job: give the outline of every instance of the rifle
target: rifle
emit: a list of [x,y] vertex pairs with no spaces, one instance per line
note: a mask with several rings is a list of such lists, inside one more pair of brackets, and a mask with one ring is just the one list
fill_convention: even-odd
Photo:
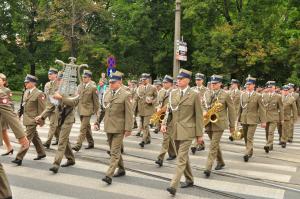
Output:
[[24,86],[22,94],[21,102],[20,103],[20,107],[18,111],[18,115],[20,119],[21,117],[22,116],[24,112],[24,108],[23,103],[25,91],[26,91],[25,86]]

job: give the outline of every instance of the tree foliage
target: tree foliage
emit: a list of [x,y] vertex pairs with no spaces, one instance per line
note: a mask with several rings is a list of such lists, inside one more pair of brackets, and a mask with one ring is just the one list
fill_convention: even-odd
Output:
[[[154,77],[162,77],[166,74],[172,74],[173,55],[174,19],[175,0],[74,0],[72,10],[72,0],[5,0],[0,2],[0,70],[8,75],[14,89],[21,88],[23,76],[27,73],[36,73],[43,83],[47,80],[46,72],[50,66],[55,66],[54,62],[55,58],[66,60],[73,52],[78,59],[78,63],[87,63],[94,74],[94,78],[99,78],[101,72],[106,72],[106,58],[110,55],[114,55],[117,60],[117,68],[129,76],[136,77],[143,72],[149,72]],[[182,25],[181,30],[183,38],[188,44],[188,62],[181,62],[182,66],[195,72],[201,72],[209,76],[215,73],[222,74],[228,79],[235,78],[242,80],[249,74],[258,78],[261,84],[268,80],[277,80],[281,85],[289,81],[300,85],[300,0],[279,0],[275,1],[257,0],[182,0]],[[72,35],[72,24],[75,30]]]

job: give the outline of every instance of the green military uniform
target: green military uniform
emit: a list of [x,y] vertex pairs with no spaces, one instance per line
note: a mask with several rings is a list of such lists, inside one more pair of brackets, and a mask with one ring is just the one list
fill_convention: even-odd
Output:
[[[291,126],[296,120],[297,122],[298,113],[295,99],[293,96],[289,95],[286,96],[282,95],[282,99],[284,116],[284,122],[282,126],[281,124],[282,132],[281,140],[281,145],[284,149],[286,147],[286,143],[288,140],[289,132],[291,128]],[[288,87],[284,87],[283,89],[288,89]]]
[[[1,184],[0,193],[0,198],[4,198],[7,199],[12,198],[12,195],[9,183],[6,175],[4,171],[4,169],[1,163],[0,164],[0,186]],[[1,88],[0,91],[0,110],[1,114],[6,114],[5,111],[3,111],[2,107],[5,106],[9,105],[9,96],[7,95],[6,88]],[[2,130],[3,126],[1,124],[0,133],[0,145],[1,147],[3,142],[2,139]],[[5,102],[7,103],[3,103],[3,101]],[[3,100],[6,99],[8,100]],[[16,116],[15,118],[17,118]]]
[[[176,172],[170,184],[170,188],[166,189],[172,194],[175,195],[178,186],[183,173],[186,179],[186,185],[192,185],[194,181],[190,165],[188,152],[191,146],[193,140],[197,137],[202,137],[203,133],[203,114],[201,104],[201,99],[200,95],[191,88],[188,87],[183,90],[179,89],[174,90],[169,94],[170,102],[169,106],[172,113],[173,132],[177,153]],[[192,72],[182,69],[181,69],[177,78],[191,78]]]
[[[282,100],[280,95],[276,93],[264,93],[262,99],[263,105],[265,106],[266,112],[266,138],[267,142],[264,148],[267,154],[269,150],[273,150],[274,132],[278,123],[284,121],[283,109],[283,105]],[[267,81],[267,86],[272,86],[276,83],[273,81],[269,81],[268,83]]]
[[[76,151],[79,151],[85,138],[86,138],[88,142],[88,147],[86,148],[93,148],[94,146],[94,140],[92,136],[92,132],[91,128],[90,121],[92,115],[97,113],[99,108],[99,100],[96,86],[91,82],[89,82],[86,86],[82,83],[79,87],[78,91],[79,97],[78,109],[80,117],[81,123],[80,130],[80,134],[78,137],[76,145],[72,148]],[[91,77],[91,72],[86,70],[85,71],[83,75],[86,75]]]
[[79,97],[73,98],[71,98],[64,96],[59,105],[49,104],[45,110],[40,116],[44,119],[48,117],[54,110],[55,114],[55,118],[54,120],[56,125],[61,128],[59,135],[59,139],[57,152],[56,152],[53,164],[54,166],[54,170],[50,170],[56,173],[58,170],[61,163],[64,154],[67,159],[67,161],[66,166],[75,164],[75,159],[69,140],[69,136],[73,125],[75,121],[75,113],[74,109],[78,103],[79,101]]
[[[162,166],[165,155],[168,152],[170,159],[174,159],[177,155],[176,154],[176,149],[175,144],[173,138],[172,119],[172,116],[169,114],[172,114],[170,110],[167,110],[171,108],[168,106],[169,102],[169,96],[171,91],[172,93],[172,88],[171,88],[168,90],[162,89],[160,93],[161,95],[163,92],[163,95],[160,101],[160,108],[168,107],[166,111],[164,121],[163,119],[162,124],[167,126],[167,133],[166,131],[163,135],[163,139],[161,149],[159,154],[157,158],[158,159],[156,162],[158,165]],[[172,83],[173,80],[174,79],[169,76],[165,76],[164,81],[168,81],[168,82]]]
[[[49,127],[48,136],[47,140],[43,145],[49,148],[50,145],[53,137],[54,135],[57,141],[58,141],[60,129],[61,128],[55,125],[56,123],[55,119],[56,119],[54,110],[49,116],[50,123]],[[44,93],[46,94],[47,100],[47,106],[52,103],[53,103],[53,99],[52,97],[57,90],[58,92],[59,85],[58,80],[53,80],[55,81],[50,81],[46,83],[44,89]]]
[[[26,131],[27,139],[34,144],[36,150],[38,155],[37,160],[41,158],[46,157],[45,151],[40,138],[37,131],[37,124],[35,120],[35,118],[43,112],[45,108],[46,104],[46,98],[43,92],[36,88],[34,88],[30,90],[27,89],[24,95],[23,104],[24,108],[23,119],[23,124],[26,128]],[[26,154],[28,150],[28,149],[23,150],[22,148],[18,153],[16,157],[17,161],[23,160],[23,159]],[[36,77],[29,75],[27,75],[25,81],[26,82],[36,82]]]
[[[253,154],[253,144],[254,136],[257,126],[258,123],[265,123],[266,121],[266,112],[262,103],[262,97],[260,94],[253,90],[252,92],[246,91],[245,92],[241,94],[241,99],[239,115],[239,122],[242,124],[245,143],[246,144],[246,148],[244,158],[244,160],[246,163]],[[246,81],[246,84],[255,84],[256,80],[256,79],[252,77],[248,77]]]
[[[121,173],[125,174],[125,170],[121,153],[121,149],[123,144],[124,132],[132,132],[133,122],[133,118],[132,99],[130,93],[121,87],[117,90],[111,90],[105,94],[104,101],[105,110],[104,125],[104,130],[107,134],[108,141],[110,149],[111,158],[109,167],[106,173],[106,178],[111,179],[115,171],[118,167],[118,171],[116,175],[121,175]],[[120,80],[122,76],[120,72],[116,71],[112,76],[110,80],[111,82]]]
[[241,95],[241,91],[238,89],[233,89],[231,90],[230,90],[229,94],[233,102],[236,114],[237,117],[238,115],[238,113],[240,109],[240,103],[241,103],[240,99]]
[[[292,91],[291,96],[295,97],[294,98],[296,103],[297,111],[298,115],[300,115],[300,100],[299,93],[293,92]],[[288,141],[291,142],[293,141],[294,127],[294,122],[295,121],[291,120],[290,127],[288,135]],[[288,86],[294,88],[294,84],[290,84],[292,83],[288,84]]]
[[[204,150],[205,148],[205,144],[204,142],[200,144],[199,145],[195,139],[192,145],[191,150],[193,154],[197,151],[195,150],[201,151],[199,150]],[[199,87],[199,86],[192,87],[192,89],[200,93],[201,98],[203,99],[203,97],[205,93],[208,89],[206,87],[202,85],[202,86]],[[198,72],[195,76],[196,81],[198,79],[204,80],[205,76],[203,74],[199,73]]]
[[[157,91],[155,87],[149,84],[146,85],[138,86],[136,99],[138,108],[138,112],[141,118],[142,123],[143,135],[143,140],[140,144],[141,147],[144,147],[144,144],[149,144],[151,141],[151,137],[149,129],[149,126],[150,118],[155,111],[155,107],[157,95]],[[150,78],[150,74],[144,74],[143,73],[142,78]]]
[[[204,101],[203,105],[204,105],[203,109],[207,111],[211,108],[216,101],[222,104],[221,110],[217,114],[219,115],[218,122],[214,123],[209,122],[206,127],[205,130],[208,134],[211,141],[207,160],[205,173],[208,178],[214,162],[217,158],[217,165],[216,169],[221,169],[225,164],[222,155],[220,147],[220,140],[224,131],[229,126],[231,129],[235,127],[236,114],[233,102],[229,94],[222,89],[220,89],[215,91],[211,90],[210,92],[206,92],[204,96]],[[223,77],[218,75],[213,75],[211,78],[211,83],[220,83]],[[229,125],[228,123],[229,120]]]

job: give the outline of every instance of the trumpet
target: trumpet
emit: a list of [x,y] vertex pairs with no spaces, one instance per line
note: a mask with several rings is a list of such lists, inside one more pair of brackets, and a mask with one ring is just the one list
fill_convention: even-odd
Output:
[[206,126],[210,123],[215,123],[217,122],[219,118],[219,114],[218,113],[222,108],[223,107],[222,102],[221,104],[218,100],[216,101],[215,101],[213,105],[207,112],[204,116],[204,126]]

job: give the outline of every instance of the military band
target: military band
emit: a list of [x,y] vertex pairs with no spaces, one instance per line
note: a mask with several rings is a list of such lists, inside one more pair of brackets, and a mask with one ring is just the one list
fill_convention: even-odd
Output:
[[[12,106],[10,91],[1,81],[6,81],[6,76],[0,73],[0,138],[5,137],[4,129],[11,129],[22,146],[16,157],[12,162],[20,166],[29,147],[29,142],[33,143],[37,152],[36,161],[46,157],[46,149],[50,148],[52,137],[56,138],[54,144],[58,144],[52,167],[48,170],[57,173],[60,167],[67,167],[75,164],[75,156],[72,150],[79,151],[86,138],[89,145],[84,149],[94,149],[94,141],[91,128],[90,119],[95,113],[97,120],[94,125],[94,130],[100,130],[100,122],[103,122],[109,148],[110,161],[108,169],[101,181],[111,185],[113,177],[120,177],[126,175],[123,157],[122,157],[124,137],[130,136],[133,128],[138,128],[142,135],[142,139],[138,146],[142,148],[151,143],[151,124],[155,133],[162,137],[161,146],[155,164],[162,167],[167,152],[169,156],[167,160],[176,160],[176,169],[167,191],[172,195],[176,194],[182,175],[185,175],[185,183],[181,183],[181,188],[193,187],[194,180],[189,160],[189,151],[194,154],[198,151],[205,150],[204,137],[204,131],[210,140],[204,174],[206,178],[210,177],[212,169],[215,163],[215,170],[222,170],[225,166],[225,161],[222,155],[220,142],[225,130],[229,129],[230,140],[244,139],[245,149],[242,160],[248,162],[254,154],[254,141],[256,129],[259,124],[266,130],[266,144],[263,148],[267,154],[274,149],[274,133],[277,126],[279,133],[279,143],[283,149],[293,141],[294,126],[300,112],[300,98],[293,84],[289,83],[278,89],[275,81],[267,81],[265,88],[256,88],[257,79],[250,76],[243,81],[231,78],[229,90],[223,89],[224,76],[218,75],[211,76],[205,87],[206,76],[197,72],[193,78],[192,72],[184,69],[180,70],[176,80],[166,74],[162,80],[157,79],[152,86],[150,74],[143,73],[139,83],[135,80],[129,80],[128,87],[123,84],[125,75],[119,71],[113,72],[108,80],[100,78],[98,89],[92,79],[92,72],[88,70],[83,70],[82,81],[78,87],[78,92],[72,96],[61,93],[62,73],[52,67],[48,71],[49,82],[45,85],[44,93],[37,88],[38,77],[27,75],[24,82],[26,88],[21,105],[23,109],[23,124],[26,130],[26,135]],[[77,107],[81,123],[80,132],[75,144],[72,149],[69,138],[75,118]],[[0,197],[10,198],[11,194],[6,176],[0,163],[0,182],[5,188],[0,190]],[[42,143],[37,131],[37,125],[42,126],[46,118],[50,119],[48,137],[46,142]],[[12,155],[13,149],[8,147],[7,155]],[[64,155],[67,159],[66,163],[61,164]],[[196,85],[191,87],[193,79]],[[241,83],[245,83],[245,87],[240,87]],[[136,120],[139,116],[141,120]]]

